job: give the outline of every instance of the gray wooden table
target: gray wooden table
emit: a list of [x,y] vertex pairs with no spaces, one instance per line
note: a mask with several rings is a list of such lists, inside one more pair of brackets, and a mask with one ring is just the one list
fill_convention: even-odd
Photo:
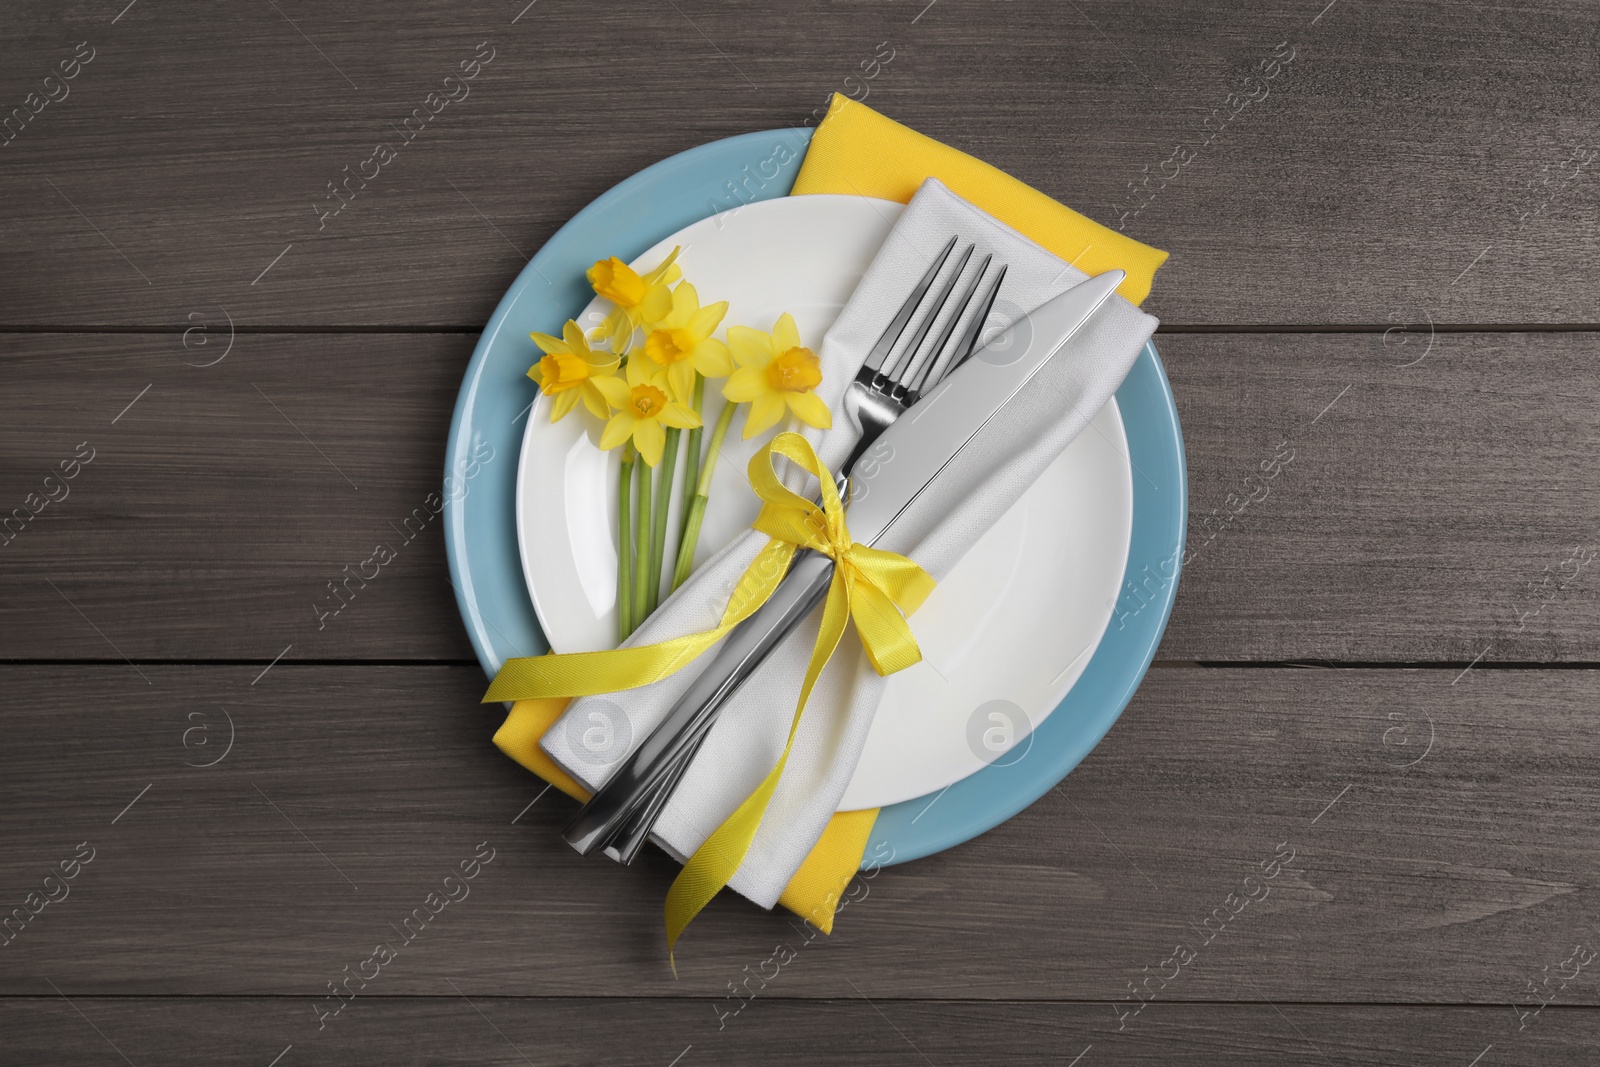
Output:
[[[1595,891],[1600,630],[1596,367],[1600,9],[1589,3],[1168,2],[926,0],[573,4],[569,0],[367,3],[13,0],[0,15],[0,514],[10,515],[0,547],[0,911],[25,908],[0,945],[0,1064],[702,1064],[706,1063],[1421,1064],[1456,1067],[1593,1062],[1600,1027]],[[1172,254],[1151,299],[1189,450],[1192,555],[1158,662],[1116,728],[1074,774],[1024,813],[966,846],[880,873],[827,940],[728,896],[696,923],[673,981],[663,958],[659,904],[675,867],[655,852],[628,871],[575,856],[556,836],[574,806],[498,755],[434,524],[326,627],[312,605],[436,486],[455,392],[480,327],[526,257],[585,202],[652,161],[722,136],[801,123],[840,89]],[[492,856],[470,888],[331,1020],[322,999],[483,843]],[[493,62],[335,217],[329,191],[481,48]],[[729,996],[783,940],[797,956],[746,1000]],[[1267,495],[1234,515],[1248,475],[1287,453]],[[860,67],[886,44],[894,59],[866,81]]]

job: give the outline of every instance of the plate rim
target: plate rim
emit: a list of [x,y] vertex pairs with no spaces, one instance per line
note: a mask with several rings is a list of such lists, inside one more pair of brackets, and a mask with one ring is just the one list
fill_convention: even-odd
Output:
[[[952,784],[925,803],[923,796],[881,809],[866,850],[872,866],[910,861],[968,841],[1022,811],[1070,773],[1108,732],[1145,676],[1170,616],[1179,581],[1187,513],[1187,470],[1175,401],[1154,344],[1147,342],[1117,396],[1136,472],[1132,537],[1121,588],[1130,591],[1127,575],[1137,563],[1173,561],[1152,601],[1141,602],[1130,627],[1108,628],[1085,671],[1064,700],[1031,735],[1026,754],[1013,763],[992,765]],[[716,212],[717,182],[759,169],[758,187],[740,184],[752,202],[788,195],[812,131],[791,129],[756,131],[703,144],[653,163],[604,192],[560,227],[521,270],[492,313],[467,364],[446,441],[445,489],[484,434],[474,419],[481,407],[507,408],[504,398],[482,393],[496,346],[514,311],[537,283],[551,288],[549,304],[580,295],[569,270],[581,279],[584,256],[567,248],[590,230],[635,234],[648,227],[660,236],[626,239],[635,256],[682,227]],[[521,595],[534,647],[544,643],[517,558],[514,471],[508,493],[503,466],[483,483],[444,493],[446,555],[457,605],[479,662],[491,678],[503,660],[488,630],[494,628],[513,654],[534,655],[545,649],[521,647],[482,612],[485,596],[515,614],[515,596]],[[474,580],[467,520],[474,487],[482,488],[472,509],[490,539],[499,516],[501,553],[509,540],[513,574],[498,573],[482,591]],[[1048,742],[1040,759],[1028,760],[1038,741],[1087,721],[1087,727],[1052,754]],[[921,817],[949,792],[957,795],[936,818],[923,822]],[[791,153],[769,177],[761,163],[772,161],[783,144]],[[765,162],[750,150],[757,144],[775,142]],[[1164,478],[1165,488],[1150,480],[1139,458]],[[1075,719],[1074,702],[1093,703],[1088,715]],[[517,371],[527,397],[534,388],[523,369]],[[511,458],[520,453],[520,434],[513,432]],[[646,206],[628,200],[648,191]],[[578,243],[591,250],[595,241],[586,237]],[[686,187],[672,186],[676,178],[688,178]],[[543,269],[566,279],[560,286]]]

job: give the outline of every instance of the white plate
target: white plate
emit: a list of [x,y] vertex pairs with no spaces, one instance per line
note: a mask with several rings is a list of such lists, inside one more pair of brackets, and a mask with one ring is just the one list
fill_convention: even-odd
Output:
[[[840,804],[840,811],[884,806],[942,790],[990,763],[1020,759],[1011,749],[1056,708],[1089,661],[1111,617],[1126,562],[1132,521],[1132,480],[1122,422],[1114,399],[1022,498],[949,574],[912,620],[925,661],[891,677],[856,772]],[[768,329],[783,310],[794,315],[804,343],[817,349],[903,207],[865,197],[816,195],[773,199],[737,208],[687,227],[637,258],[635,267],[653,266],[676,245],[684,248],[679,261],[705,302],[729,301],[725,323]],[[555,652],[605,649],[615,646],[617,454],[597,449],[599,423],[581,410],[556,425],[549,422],[549,399],[541,395],[528,415],[517,481],[518,540],[525,575],[545,637]],[[737,420],[725,441],[697,551],[697,567],[747,527],[759,509],[744,474],[749,458],[770,434],[741,442]],[[597,299],[577,320],[586,326],[600,322],[605,310]],[[704,421],[713,423],[723,401],[708,388]],[[676,538],[669,533],[665,558],[675,558]],[[529,341],[530,366],[539,354]]]

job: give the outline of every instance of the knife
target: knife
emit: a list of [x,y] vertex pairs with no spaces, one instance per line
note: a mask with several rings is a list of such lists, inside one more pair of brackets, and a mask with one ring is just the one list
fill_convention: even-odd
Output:
[[[1052,358],[1061,352],[1122,281],[1125,273],[1115,269],[1086,280],[1025,316],[980,350],[896,420],[854,466],[850,476],[847,521],[851,536],[861,544],[876,545],[949,465]],[[802,550],[786,578],[765,605],[728,635],[715,658],[677,701],[654,731],[635,749],[564,830],[563,837],[582,855],[599,848],[625,864],[636,856],[666,800],[729,697],[826,593],[834,564],[827,556]]]

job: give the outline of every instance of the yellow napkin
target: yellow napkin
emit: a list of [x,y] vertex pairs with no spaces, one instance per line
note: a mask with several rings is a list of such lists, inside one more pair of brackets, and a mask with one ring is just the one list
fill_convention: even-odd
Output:
[[[1154,273],[1168,255],[1098,224],[990,165],[915,132],[861,104],[836,94],[827,116],[817,129],[791,194],[839,193],[870,196],[907,203],[928,176],[938,178],[952,191],[1090,275],[1118,267],[1128,274],[1117,292],[1136,305],[1149,294]],[[837,813],[778,901],[829,934],[842,891],[859,867],[879,809]],[[576,800],[588,800],[588,792],[554,763],[538,743],[567,707],[567,699],[518,700],[493,740],[512,759]]]
[[926,178],[936,177],[955,193],[1091,276],[1118,267],[1128,274],[1117,292],[1136,306],[1149,294],[1155,272],[1168,255],[1090,220],[995,167],[916,132],[858,102],[835,93],[826,118],[819,124],[790,195],[826,193],[864,195],[907,204]]

